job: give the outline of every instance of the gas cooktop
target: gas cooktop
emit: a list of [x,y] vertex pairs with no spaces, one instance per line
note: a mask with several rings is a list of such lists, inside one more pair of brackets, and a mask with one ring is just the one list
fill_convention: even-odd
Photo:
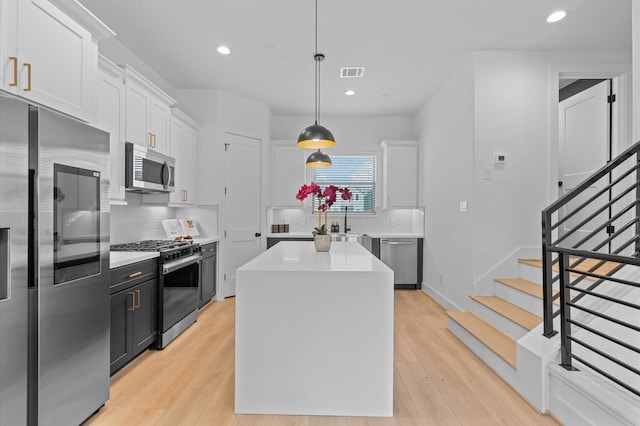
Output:
[[195,243],[191,241],[160,240],[144,240],[142,241],[128,243],[111,245],[111,251],[164,251],[191,245]]

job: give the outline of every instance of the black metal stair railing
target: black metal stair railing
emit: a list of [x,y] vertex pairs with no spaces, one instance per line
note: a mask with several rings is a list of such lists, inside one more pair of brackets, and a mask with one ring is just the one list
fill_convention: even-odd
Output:
[[[640,386],[631,385],[623,379],[629,374],[637,376],[635,382],[640,381],[640,367],[624,360],[640,355],[640,349],[632,344],[640,339],[640,327],[638,323],[623,320],[610,313],[619,310],[635,310],[635,315],[640,314],[640,305],[626,300],[623,296],[631,291],[640,291],[640,202],[640,141],[625,151],[542,212],[543,313],[544,335],[549,338],[555,335],[554,319],[560,315],[562,366],[573,370],[573,358],[640,397]],[[577,337],[571,331],[579,329],[581,336],[591,336],[587,339]],[[617,331],[624,329],[619,338],[610,331],[612,326]],[[572,342],[580,347],[578,351],[573,350]],[[595,345],[594,339],[608,344]],[[614,367],[601,368],[604,363]],[[594,363],[593,359],[603,359]]]

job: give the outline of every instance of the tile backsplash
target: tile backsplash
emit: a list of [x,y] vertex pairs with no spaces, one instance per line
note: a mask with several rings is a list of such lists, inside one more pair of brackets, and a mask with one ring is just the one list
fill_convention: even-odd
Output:
[[146,204],[142,202],[142,195],[133,193],[126,193],[127,205],[111,205],[110,224],[111,244],[125,243],[149,239],[165,239],[167,236],[162,225],[162,220],[169,219],[196,218],[198,229],[201,236],[214,237],[218,236],[218,214],[217,207],[205,208],[187,207],[183,208],[171,207],[159,204]]

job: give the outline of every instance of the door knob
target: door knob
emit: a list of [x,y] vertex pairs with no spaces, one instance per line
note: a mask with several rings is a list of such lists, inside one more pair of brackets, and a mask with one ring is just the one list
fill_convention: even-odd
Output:
[[255,235],[255,237],[260,237],[261,235],[261,233],[260,232],[256,232]]

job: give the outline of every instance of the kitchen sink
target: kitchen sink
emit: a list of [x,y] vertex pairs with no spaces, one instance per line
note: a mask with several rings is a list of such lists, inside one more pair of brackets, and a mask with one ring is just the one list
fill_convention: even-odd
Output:
[[332,241],[340,242],[344,241],[361,242],[361,236],[360,234],[350,233],[347,234],[343,233],[332,233],[331,236]]

